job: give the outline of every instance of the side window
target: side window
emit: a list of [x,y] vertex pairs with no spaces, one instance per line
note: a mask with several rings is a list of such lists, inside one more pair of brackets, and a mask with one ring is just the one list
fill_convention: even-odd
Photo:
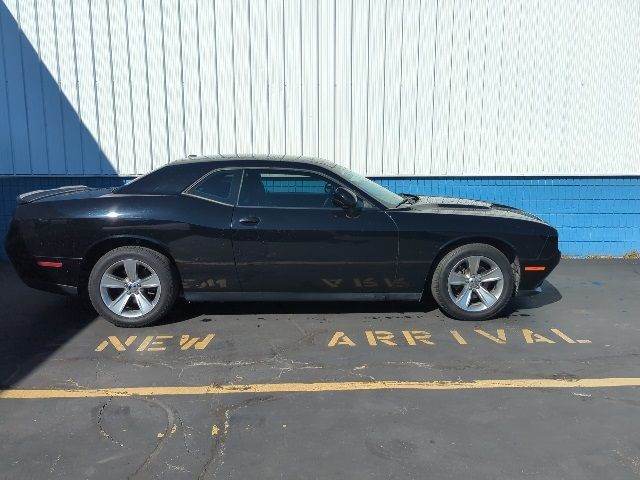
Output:
[[332,194],[337,185],[332,181],[322,176],[317,174],[293,170],[257,169],[245,169],[238,205],[244,206],[323,208],[335,208],[332,203]]
[[241,170],[222,170],[214,173],[207,176],[189,190],[188,193],[199,197],[227,204],[234,204],[237,196]]

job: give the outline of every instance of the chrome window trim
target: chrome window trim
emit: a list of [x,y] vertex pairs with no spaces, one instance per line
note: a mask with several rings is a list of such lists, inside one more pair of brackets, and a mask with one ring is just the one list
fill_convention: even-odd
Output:
[[[238,198],[242,184],[242,181],[244,173],[244,167],[222,167],[210,171],[200,177],[194,182],[182,191],[181,194],[182,195],[203,200],[217,204],[225,206],[233,207],[237,204]],[[235,200],[235,203],[228,203],[201,196],[190,192],[190,190],[197,186],[199,184],[207,179],[211,175],[224,170],[239,170],[241,175],[240,182]]]
[[225,206],[234,207],[234,205],[232,204],[222,202],[218,201],[208,198],[193,194],[184,192],[180,195],[184,196],[198,199]]
[[[293,167],[269,166],[228,166],[214,169],[203,175],[182,191],[181,195],[189,196],[221,205],[234,207],[253,208],[269,208],[292,209],[337,210],[343,210],[338,207],[333,208],[315,207],[285,207],[263,206],[239,205],[239,197],[241,193],[245,170],[253,170],[257,169],[266,170],[285,170],[315,174],[333,182],[353,192],[371,206],[364,205],[364,210],[375,210],[384,211],[388,209],[384,206],[380,206],[376,201],[371,199],[369,195],[364,194],[336,173],[334,176],[340,179],[339,181],[332,177],[321,171],[309,169]],[[239,188],[234,203],[227,203],[215,200],[191,193],[190,190],[209,176],[213,174],[225,170],[241,170],[241,176]]]
[[[342,180],[338,181],[323,172],[315,170],[292,167],[285,167],[269,166],[265,167],[257,166],[252,166],[248,167],[244,167],[243,170],[253,169],[270,170],[281,170],[308,173],[314,174],[322,177],[336,184],[353,192],[355,189],[349,184],[345,185],[345,181],[339,175],[335,175]],[[339,207],[326,208],[324,207],[296,207],[274,206],[242,205],[239,204],[239,199],[242,189],[242,181],[241,182],[235,206],[242,208],[261,208],[294,209],[317,210],[343,210]],[[241,179],[244,180],[244,171]],[[365,197],[364,201],[369,201]]]

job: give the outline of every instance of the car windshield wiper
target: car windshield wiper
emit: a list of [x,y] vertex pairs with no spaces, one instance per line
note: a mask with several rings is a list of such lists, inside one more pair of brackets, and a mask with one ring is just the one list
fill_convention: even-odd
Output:
[[397,208],[406,203],[412,204],[417,202],[419,200],[419,196],[411,194],[405,193],[399,193],[400,197],[401,196],[405,198],[395,207]]

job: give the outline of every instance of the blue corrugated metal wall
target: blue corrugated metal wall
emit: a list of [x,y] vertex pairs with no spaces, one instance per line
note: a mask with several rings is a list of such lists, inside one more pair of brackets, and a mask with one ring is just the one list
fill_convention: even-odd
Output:
[[[606,255],[622,256],[632,251],[640,251],[640,177],[612,178],[521,178],[475,178],[460,177],[456,178],[376,178],[379,183],[394,191],[428,195],[457,196],[485,200],[517,207],[537,215],[554,225],[560,232],[560,246],[563,254],[573,256]],[[15,205],[15,198],[19,193],[45,188],[52,188],[65,185],[82,184],[95,187],[112,187],[121,185],[128,179],[124,177],[105,176],[101,177],[0,177],[0,239],[4,239]],[[4,256],[4,249],[0,249],[0,256]]]

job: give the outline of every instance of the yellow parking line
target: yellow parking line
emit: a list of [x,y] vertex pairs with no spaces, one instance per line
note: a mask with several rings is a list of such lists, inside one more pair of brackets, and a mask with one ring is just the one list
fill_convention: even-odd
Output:
[[0,399],[42,399],[65,398],[118,397],[141,396],[194,395],[210,395],[252,393],[293,393],[316,392],[365,391],[378,390],[450,390],[473,389],[530,389],[575,388],[640,387],[640,378],[636,377],[622,378],[548,379],[485,379],[469,381],[382,381],[360,382],[274,383],[238,385],[180,386],[134,387],[87,389],[10,389],[0,390]]

